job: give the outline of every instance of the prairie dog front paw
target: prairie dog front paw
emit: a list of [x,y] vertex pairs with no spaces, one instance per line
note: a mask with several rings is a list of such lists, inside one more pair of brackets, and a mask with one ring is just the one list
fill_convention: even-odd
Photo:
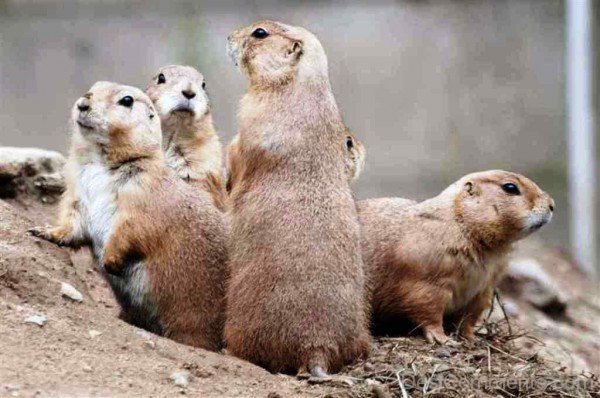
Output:
[[73,240],[68,230],[64,228],[60,227],[45,226],[45,227],[37,226],[39,227],[33,227],[28,229],[27,232],[31,235],[48,241],[54,243],[59,246],[73,246]]

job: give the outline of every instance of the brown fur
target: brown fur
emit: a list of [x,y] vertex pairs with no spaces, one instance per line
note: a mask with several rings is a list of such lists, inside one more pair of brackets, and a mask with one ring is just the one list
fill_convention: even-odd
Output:
[[[206,83],[202,74],[192,67],[176,65],[170,65],[159,69],[146,89],[147,94],[153,102],[161,119],[163,138],[163,148],[165,153],[167,165],[174,170],[183,180],[200,189],[210,193],[216,206],[223,211],[226,194],[221,181],[222,163],[222,153],[221,144],[215,130],[210,107],[208,96],[204,87]],[[185,93],[190,93],[194,95],[191,99],[186,98]]]
[[[63,199],[58,228],[35,228],[34,234],[57,243],[83,242],[89,243],[121,306],[123,318],[134,324],[186,344],[216,350],[222,346],[222,329],[224,321],[224,286],[226,275],[226,232],[223,217],[213,204],[208,193],[197,191],[183,182],[165,165],[160,145],[160,126],[150,99],[138,89],[101,81],[94,85],[86,96],[78,101],[73,110],[73,134],[70,154],[67,165],[67,192]],[[131,108],[120,105],[118,101],[126,96],[134,97],[135,101]],[[90,106],[90,111],[77,110],[83,105]]]
[[[354,133],[346,131],[346,146],[348,155],[346,158],[346,172],[350,182],[355,182],[359,177],[364,167],[366,156],[366,152],[363,143],[358,139]],[[229,194],[243,174],[243,163],[240,156],[239,133],[232,140],[228,146],[226,153],[226,190]]]
[[[526,236],[550,220],[554,204],[552,199],[533,182],[521,175],[497,170],[467,175],[435,197],[420,203],[400,198],[369,199],[357,203],[362,231],[362,249],[364,262],[370,276],[372,292],[372,305],[376,329],[386,334],[386,325],[399,322],[404,317],[422,328],[428,341],[444,342],[448,339],[443,328],[444,315],[452,317],[460,332],[466,339],[473,339],[475,324],[484,310],[490,306],[494,287],[503,270],[496,258],[503,255],[513,242]],[[517,184],[522,194],[516,195],[504,192],[501,186],[506,183]]]
[[[229,352],[275,371],[293,372],[309,370],[314,374],[338,370],[343,365],[366,355],[369,347],[368,314],[364,291],[365,279],[359,248],[359,228],[355,206],[345,172],[346,131],[330,88],[324,51],[315,37],[304,29],[271,22],[262,22],[234,32],[229,39],[236,61],[250,79],[249,91],[242,100],[239,115],[239,147],[233,152],[234,166],[231,199],[231,278],[229,286],[225,339]],[[250,36],[258,26],[268,30],[269,36],[262,40]]]

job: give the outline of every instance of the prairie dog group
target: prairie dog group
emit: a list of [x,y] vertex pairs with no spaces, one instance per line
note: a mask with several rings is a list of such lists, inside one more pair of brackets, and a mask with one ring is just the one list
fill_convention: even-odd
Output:
[[228,288],[225,339],[229,351],[235,355],[266,367],[272,371],[307,371],[316,376],[339,370],[343,365],[367,355],[370,342],[368,327],[368,305],[365,301],[365,279],[360,250],[358,219],[346,172],[346,127],[343,123],[329,84],[326,55],[318,39],[305,29],[265,20],[234,32],[229,37],[230,55],[249,80],[249,87],[241,102],[239,113],[239,135],[235,156],[230,157],[234,178],[230,199],[231,230],[230,235],[230,282]]
[[445,343],[444,319],[451,320],[465,339],[474,339],[474,324],[491,301],[493,289],[504,269],[496,259],[508,251],[512,243],[534,232],[551,220],[555,202],[532,181],[518,174],[497,170],[468,174],[434,197],[419,203],[409,199],[384,198],[355,201],[349,185],[360,177],[365,163],[365,145],[344,123],[330,87],[327,58],[319,40],[306,29],[271,21],[262,21],[232,32],[228,38],[228,53],[250,83],[238,113],[239,131],[226,149],[226,184],[222,183],[222,149],[213,122],[204,76],[191,66],[172,65],[159,68],[144,92],[136,88],[109,82],[98,82],[73,106],[71,147],[65,172],[67,184],[56,226],[31,228],[32,234],[67,247],[90,246],[121,307],[123,320],[186,344],[217,351],[225,346],[228,352],[276,372],[306,372],[320,378],[368,355],[371,339],[369,325],[386,334],[386,326],[410,321],[421,328],[429,342]]
[[183,343],[217,351],[222,345],[225,282],[227,254],[225,225],[221,213],[213,204],[209,194],[195,189],[182,181],[165,165],[161,145],[160,121],[151,100],[139,89],[108,82],[98,82],[73,106],[71,147],[66,168],[67,185],[57,226],[52,228],[36,228],[32,230],[35,235],[60,244],[71,246],[89,244],[121,307],[123,318],[133,324]]

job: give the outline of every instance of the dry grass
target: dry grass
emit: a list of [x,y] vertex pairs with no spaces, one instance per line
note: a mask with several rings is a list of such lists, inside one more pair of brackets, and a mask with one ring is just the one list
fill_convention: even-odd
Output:
[[600,397],[600,383],[596,375],[588,374],[571,374],[563,367],[543,360],[536,355],[524,357],[514,343],[518,339],[529,339],[540,347],[544,344],[523,331],[515,330],[515,326],[510,327],[505,319],[498,322],[486,322],[480,329],[475,342],[435,346],[428,344],[420,337],[379,338],[375,343],[369,360],[346,369],[347,383],[352,385],[347,388],[347,396],[360,398],[367,397],[494,397]]

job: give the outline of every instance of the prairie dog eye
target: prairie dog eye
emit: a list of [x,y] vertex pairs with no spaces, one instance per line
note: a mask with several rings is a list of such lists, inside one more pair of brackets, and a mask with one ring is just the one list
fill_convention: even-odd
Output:
[[128,108],[130,108],[133,106],[134,100],[131,96],[125,96],[119,100],[118,103],[118,104]]
[[352,149],[354,147],[354,143],[352,137],[348,136],[346,139],[346,145],[348,150]]
[[162,84],[166,83],[166,79],[163,73],[161,73],[158,75],[157,84]]
[[206,83],[204,80],[202,84],[202,89],[205,89],[206,87]]
[[513,195],[520,195],[521,192],[520,191],[517,185],[513,183],[507,183],[502,185],[502,189],[507,193]]
[[252,33],[252,37],[259,39],[263,39],[267,37],[269,34],[265,29],[261,28],[256,28]]

